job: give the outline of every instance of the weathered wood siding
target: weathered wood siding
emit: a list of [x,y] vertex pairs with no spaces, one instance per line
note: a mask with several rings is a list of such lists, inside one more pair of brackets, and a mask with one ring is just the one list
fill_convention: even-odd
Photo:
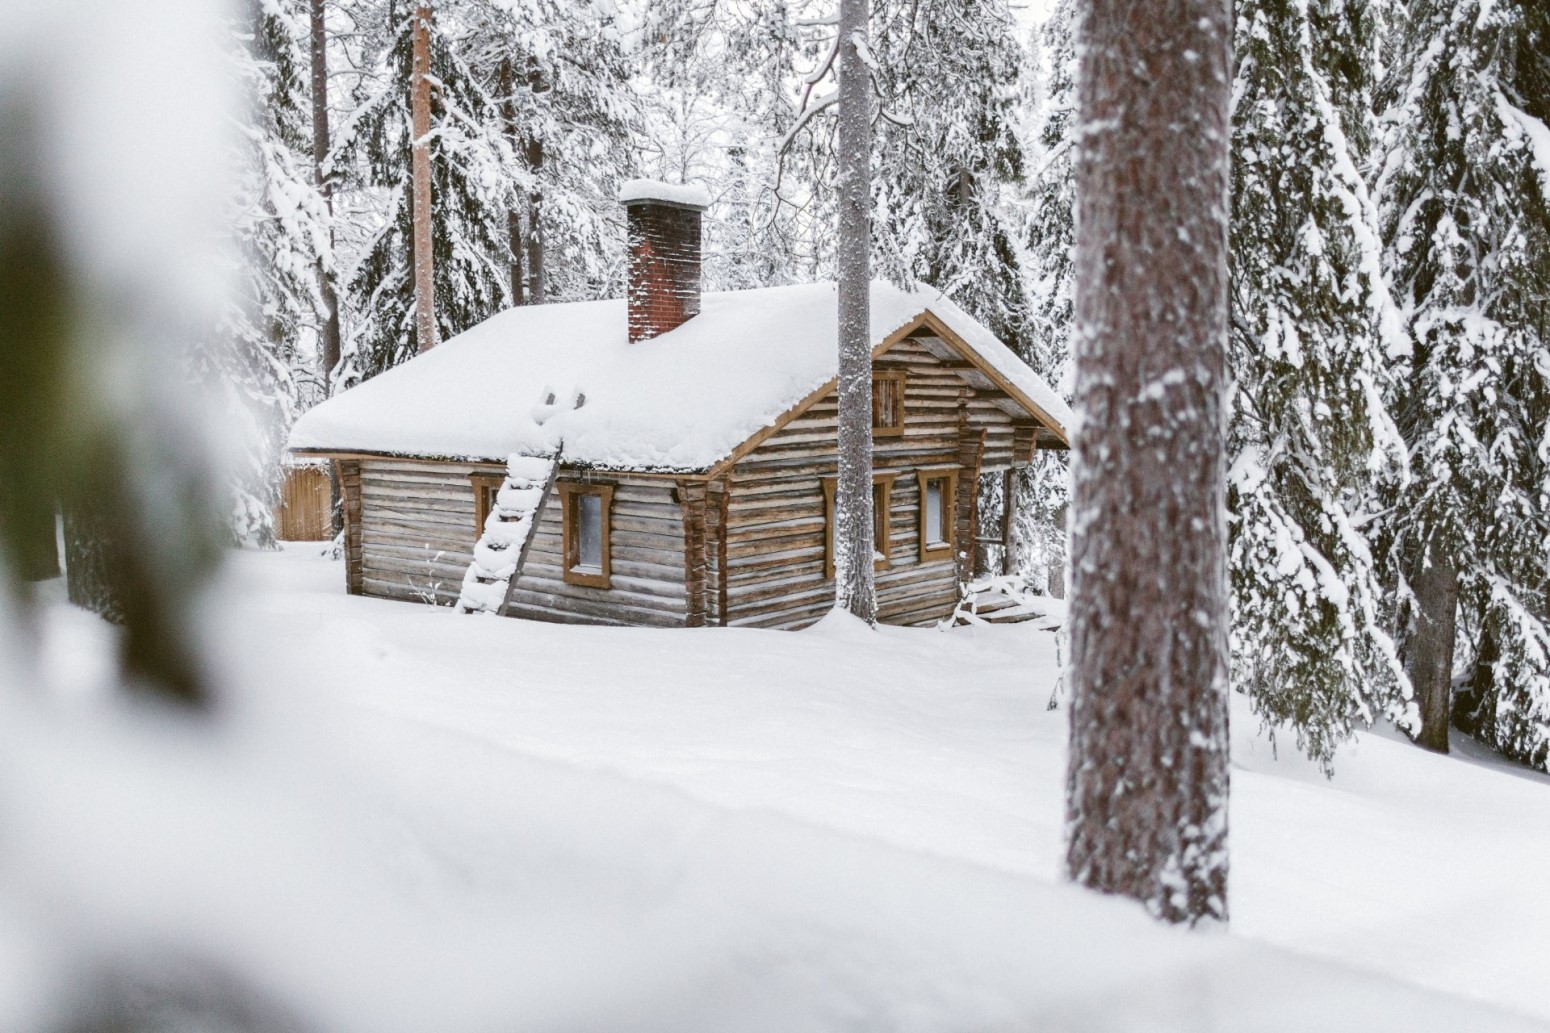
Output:
[[464,463],[367,459],[360,461],[360,542],[362,587],[365,595],[446,605],[455,604],[478,536],[474,492],[468,475],[474,472],[499,472],[499,465],[476,465]]
[[[614,486],[611,511],[611,587],[604,589],[565,584],[563,573],[563,509],[556,496],[545,507],[524,565],[513,588],[510,616],[561,622],[624,625],[683,626],[687,618],[685,519],[677,488],[671,480],[611,475],[595,479]],[[577,472],[562,468],[559,481],[577,480]]]
[[[834,581],[825,575],[826,517],[822,478],[836,474],[837,396],[831,392],[737,463],[732,472],[725,522],[725,568],[711,567],[727,599],[724,624],[795,629],[813,623],[833,605]],[[1022,458],[1014,454],[1018,422],[1003,406],[1005,395],[966,383],[958,363],[937,353],[947,350],[940,341],[906,339],[879,358],[875,368],[907,371],[904,434],[874,439],[874,469],[897,474],[890,496],[890,567],[876,572],[880,619],[890,624],[929,625],[948,616],[957,600],[958,582],[951,557],[922,564],[919,559],[919,470],[959,465],[963,436],[986,432],[980,470],[1004,469]],[[976,483],[971,471],[965,471],[968,486]]]
[[333,537],[329,475],[324,468],[315,466],[285,468],[279,496],[273,511],[275,535],[278,540],[298,542],[325,541]]

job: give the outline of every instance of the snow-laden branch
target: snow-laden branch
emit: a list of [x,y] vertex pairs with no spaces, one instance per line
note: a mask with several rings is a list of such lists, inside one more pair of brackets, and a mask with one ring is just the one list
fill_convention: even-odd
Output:
[[810,106],[804,108],[791,128],[781,140],[777,153],[783,156],[788,150],[795,138],[810,121],[819,114],[837,104],[839,99],[839,91],[837,90],[823,96]]

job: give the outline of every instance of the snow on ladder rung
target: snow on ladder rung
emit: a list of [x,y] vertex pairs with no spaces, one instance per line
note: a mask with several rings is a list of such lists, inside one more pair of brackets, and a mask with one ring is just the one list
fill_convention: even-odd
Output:
[[543,504],[552,488],[559,458],[512,455],[508,460],[505,480],[497,493],[463,582],[458,606],[461,613],[498,612],[504,603],[511,578],[516,577],[534,533]]

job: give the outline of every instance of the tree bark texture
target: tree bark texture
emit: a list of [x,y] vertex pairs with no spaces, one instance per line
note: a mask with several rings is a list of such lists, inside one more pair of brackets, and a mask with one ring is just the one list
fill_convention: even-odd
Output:
[[1452,707],[1452,676],[1458,596],[1457,571],[1443,549],[1430,548],[1423,554],[1412,581],[1416,602],[1415,624],[1407,652],[1408,670],[1420,712],[1421,723],[1414,740],[1425,748],[1443,753],[1449,752],[1448,734]]
[[[507,214],[508,247],[510,254],[510,283],[511,303],[518,306],[525,303],[524,277],[525,273],[524,250],[523,213],[520,204],[514,202]],[[507,56],[498,65],[498,83],[501,95],[501,108],[504,131],[514,155],[524,153],[518,121],[515,94],[515,76],[511,59]]]
[[435,346],[437,339],[434,305],[434,267],[432,233],[432,193],[429,142],[427,138],[431,130],[429,69],[430,57],[430,26],[433,15],[430,4],[422,2],[415,6],[412,39],[411,114],[414,140],[412,150],[413,264],[415,285],[417,349],[422,353]]
[[[543,193],[535,188],[528,196],[528,221],[526,247],[528,304],[540,304],[544,302],[546,293],[544,262],[544,238],[542,228]],[[544,163],[544,152],[542,142],[537,140],[529,140],[526,150],[528,165],[535,178],[541,173]]]
[[1067,873],[1078,884],[1139,899],[1160,920],[1188,923],[1227,919],[1228,619],[1225,571],[1225,416],[1229,157],[1230,7],[1227,0],[1091,0],[1086,9],[1080,76],[1074,348],[1079,426],[1074,443],[1070,628],[1072,701],[1067,806]]
[[1002,546],[1000,572],[1003,576],[1011,576],[1016,570],[1014,545],[1015,537],[1015,523],[1017,492],[1017,469],[1010,468],[1004,472],[1001,488],[1001,534]]
[[[328,233],[330,251],[333,244],[333,225],[332,183],[327,173],[330,144],[328,100],[327,34],[325,18],[325,0],[310,0],[310,47],[314,182],[324,200],[330,222]],[[320,364],[325,393],[330,393],[330,379],[341,358],[341,331],[337,296],[332,271],[320,264],[318,269],[319,289],[325,309],[325,318],[321,334]]]
[[836,605],[871,624],[876,622],[877,609],[874,573],[875,534],[872,495],[872,393],[870,333],[870,177],[871,125],[869,73],[857,50],[866,42],[869,0],[841,0],[839,29],[838,192],[839,198],[837,262],[838,282],[838,468],[834,520]]
[[[328,105],[327,37],[325,0],[310,0],[310,48],[314,181],[325,203],[329,220],[328,239],[331,254],[334,245],[332,183],[327,173],[331,139]],[[320,337],[319,375],[325,397],[332,394],[332,373],[338,368],[342,351],[342,335],[337,294],[332,271],[320,263],[317,272],[320,293],[325,311]],[[335,535],[341,530],[339,485],[330,468],[330,512]]]

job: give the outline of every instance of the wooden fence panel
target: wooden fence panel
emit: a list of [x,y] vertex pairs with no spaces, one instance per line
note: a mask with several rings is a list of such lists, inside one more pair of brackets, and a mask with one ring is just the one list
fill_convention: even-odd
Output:
[[276,538],[285,541],[321,541],[333,538],[330,515],[330,487],[327,472],[320,467],[299,467],[286,470],[281,490],[281,496],[274,515]]

